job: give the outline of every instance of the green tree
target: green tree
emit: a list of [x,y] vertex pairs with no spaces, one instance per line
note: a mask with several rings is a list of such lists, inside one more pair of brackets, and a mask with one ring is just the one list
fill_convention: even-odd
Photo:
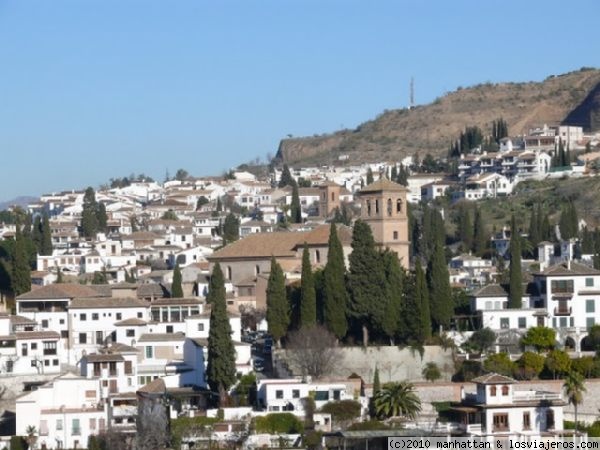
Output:
[[579,221],[577,211],[575,205],[569,201],[563,205],[559,222],[559,226],[561,234],[562,239],[566,240],[578,237],[578,223]]
[[517,309],[522,308],[522,279],[521,256],[521,238],[516,223],[515,215],[513,214],[511,221],[511,235],[509,247],[510,256],[509,279],[509,291],[508,308]]
[[487,352],[494,344],[496,341],[496,335],[492,329],[486,327],[475,331],[471,336],[468,341],[468,346],[475,351],[483,353]]
[[101,202],[97,204],[97,209],[96,214],[98,226],[98,231],[102,232],[106,232],[107,230],[107,226],[108,218],[105,204]]
[[530,380],[538,377],[544,367],[545,359],[543,355],[533,352],[525,351],[517,361],[514,372],[516,377],[520,379]]
[[441,378],[442,374],[439,368],[435,362],[428,362],[425,366],[422,371],[422,376],[428,381],[432,382],[432,383]]
[[383,387],[374,397],[374,403],[375,411],[378,417],[387,418],[401,416],[414,420],[421,410],[421,402],[415,391],[413,384],[403,381],[404,382],[386,383]]
[[43,214],[42,223],[41,227],[42,231],[41,238],[40,254],[46,256],[52,255],[53,249],[50,224],[49,223],[49,218],[47,214]]
[[302,211],[299,196],[298,185],[294,182],[292,186],[292,197],[290,207],[291,223],[302,223]]
[[457,225],[457,238],[462,242],[464,250],[470,250],[473,246],[473,241],[474,231],[472,223],[470,217],[469,209],[464,201],[459,209]]
[[200,210],[202,207],[210,202],[208,198],[204,196],[200,196],[197,200],[196,205],[196,210]]
[[375,368],[373,379],[373,396],[375,396],[381,389],[381,385],[379,371],[377,365]]
[[173,274],[173,278],[171,292],[171,298],[180,298],[184,297],[182,285],[182,276],[179,264],[176,264],[174,270]]
[[88,187],[85,191],[83,201],[83,205],[81,223],[81,227],[83,235],[88,238],[93,238],[99,229],[97,215],[97,204],[93,187]]
[[184,181],[189,178],[189,173],[185,170],[180,168],[177,171],[174,178],[179,181]]
[[41,218],[38,214],[34,220],[31,231],[31,238],[35,245],[37,250],[37,254],[41,254],[42,234],[42,223]]
[[324,271],[324,305],[323,310],[324,322],[328,329],[335,334],[338,339],[342,339],[346,335],[348,326],[346,315],[346,311],[348,300],[348,295],[345,284],[345,267],[343,249],[337,234],[337,229],[335,224],[331,222],[328,243],[328,256],[326,265]]
[[166,220],[175,221],[179,220],[177,214],[172,210],[167,210],[169,211],[165,211],[161,217],[161,220]]
[[[429,290],[426,280],[426,275],[422,267],[419,259],[418,258],[415,267],[415,279],[414,300],[413,304],[414,308],[414,317],[407,317],[407,322],[418,324],[416,328],[417,333],[414,336],[418,342],[422,343],[425,340],[431,337],[432,327]],[[410,311],[409,307],[406,312]]]
[[281,338],[286,334],[290,321],[290,306],[286,295],[285,280],[283,272],[280,265],[276,261],[273,256],[271,260],[271,265],[266,294],[267,309],[266,316],[269,332],[279,347]]
[[450,285],[448,268],[446,262],[443,243],[438,239],[435,244],[432,256],[428,265],[427,278],[430,296],[431,317],[433,324],[436,329],[440,327],[448,328],[453,314],[452,295]]
[[27,240],[23,235],[20,223],[17,222],[16,229],[14,249],[12,257],[12,268],[11,287],[14,294],[16,296],[23,294],[31,290],[31,270],[27,250]]
[[369,185],[373,183],[374,181],[374,177],[372,169],[369,167],[367,171],[366,178],[366,185]]
[[586,391],[585,382],[584,377],[579,373],[571,370],[567,375],[564,382],[563,387],[568,400],[574,407],[575,431],[578,432],[578,406],[583,402],[583,395]]
[[235,361],[235,351],[232,340],[232,331],[226,309],[226,295],[223,275],[219,263],[215,263],[210,281],[207,302],[211,305],[210,326],[208,341],[207,357],[208,361],[206,372],[208,384],[212,390],[219,393],[220,402],[222,406],[228,389],[235,381],[236,370]]
[[279,188],[282,188],[286,186],[293,186],[295,183],[295,181],[291,174],[291,173],[287,164],[284,164],[282,171],[281,177],[279,182],[278,185]]
[[554,329],[543,327],[533,327],[529,328],[521,340],[521,345],[525,347],[534,347],[539,352],[548,350],[554,348],[556,340],[556,333]]
[[240,222],[234,213],[229,213],[225,218],[223,225],[223,237],[224,243],[230,243],[235,241],[239,239],[239,230]]
[[302,260],[301,287],[300,314],[300,327],[310,327],[316,325],[317,321],[316,299],[316,295],[314,279],[311,267],[310,258],[307,244],[305,242],[303,251]]
[[478,256],[483,256],[487,247],[488,238],[483,221],[482,215],[480,209],[476,207],[475,211],[473,244],[472,249],[474,254]]
[[489,355],[484,362],[484,367],[486,371],[496,373],[507,376],[512,376],[514,368],[514,364],[507,353],[502,352]]
[[571,359],[567,353],[562,350],[554,349],[549,352],[546,358],[545,363],[545,367],[548,372],[552,373],[553,378],[556,379],[569,373],[571,366]]
[[397,254],[389,250],[385,250],[382,254],[386,283],[386,287],[384,302],[378,309],[384,315],[377,321],[380,323],[383,334],[390,339],[390,343],[393,345],[395,336],[397,335],[401,327],[401,320],[403,308],[403,282],[402,269]]
[[378,328],[374,312],[379,306],[379,302],[385,295],[386,282],[382,259],[377,251],[370,226],[362,220],[357,220],[354,225],[351,245],[352,249],[349,259],[349,266],[348,283],[351,293],[348,306],[348,313],[354,320],[355,325],[361,328],[363,344],[366,348],[369,340],[369,331]]

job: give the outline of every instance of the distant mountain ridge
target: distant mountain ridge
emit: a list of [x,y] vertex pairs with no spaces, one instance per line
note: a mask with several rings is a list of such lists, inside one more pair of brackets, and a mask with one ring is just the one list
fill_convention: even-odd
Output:
[[416,153],[422,156],[429,153],[435,156],[444,156],[450,144],[466,126],[479,126],[486,134],[491,132],[492,122],[501,117],[507,122],[511,136],[527,133],[528,129],[535,126],[564,124],[579,125],[587,130],[600,128],[600,69],[584,68],[577,71],[550,77],[541,82],[507,83],[486,83],[467,88],[460,88],[437,99],[432,103],[409,109],[386,110],[375,119],[365,122],[353,130],[345,130],[318,136],[285,139],[280,142],[276,157],[281,161],[293,164],[334,164],[341,155],[347,155],[351,163],[397,160]]
[[33,202],[39,201],[37,197],[27,196],[20,196],[8,201],[0,202],[0,212],[9,208],[9,207],[16,206],[24,207]]

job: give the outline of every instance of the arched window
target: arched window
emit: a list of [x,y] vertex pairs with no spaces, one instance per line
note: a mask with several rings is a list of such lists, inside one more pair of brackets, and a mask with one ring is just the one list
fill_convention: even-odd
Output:
[[491,386],[490,389],[490,396],[496,396],[497,392],[497,390],[496,386]]
[[396,211],[397,213],[401,213],[402,211],[402,201],[401,199],[397,199],[396,204]]
[[227,266],[227,279],[230,280],[232,279],[232,270],[231,266]]
[[387,212],[388,216],[391,216],[393,211],[392,201],[393,200],[389,199],[387,201]]
[[331,201],[335,201],[335,194],[333,191],[331,194]]
[[315,252],[315,258],[317,263],[320,263],[321,258],[320,256],[320,252],[321,251],[317,250]]
[[375,214],[378,215],[379,213],[379,201],[377,198],[375,201]]
[[503,385],[502,388],[502,396],[508,396],[509,394],[509,386],[507,385]]
[[366,201],[367,207],[367,215],[370,216],[371,214],[371,201],[369,200]]

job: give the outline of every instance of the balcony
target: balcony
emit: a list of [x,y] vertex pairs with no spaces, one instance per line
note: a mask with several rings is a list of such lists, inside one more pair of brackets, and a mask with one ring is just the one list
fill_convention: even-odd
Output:
[[570,316],[572,312],[572,308],[570,307],[555,307],[554,310],[554,315],[557,316]]
[[561,393],[542,391],[513,391],[513,399],[515,402],[526,401],[544,401],[561,400]]

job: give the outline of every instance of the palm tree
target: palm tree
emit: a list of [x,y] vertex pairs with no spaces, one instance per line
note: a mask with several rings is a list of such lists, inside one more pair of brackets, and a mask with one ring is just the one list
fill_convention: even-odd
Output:
[[403,416],[414,420],[421,410],[421,402],[419,398],[415,393],[413,384],[404,380],[404,382],[386,383],[379,392],[375,395],[374,400],[375,411],[378,416],[387,418],[395,416]]
[[435,381],[440,378],[442,377],[441,372],[439,368],[435,362],[428,362],[422,371],[422,376],[427,380],[433,383]]
[[583,393],[586,392],[585,383],[583,375],[578,372],[572,370],[566,375],[563,387],[568,400],[574,406],[575,420],[575,432],[578,433],[578,406],[583,400]]
[[31,425],[26,427],[26,431],[27,435],[26,440],[30,449],[34,448],[37,441],[37,430],[35,426]]

